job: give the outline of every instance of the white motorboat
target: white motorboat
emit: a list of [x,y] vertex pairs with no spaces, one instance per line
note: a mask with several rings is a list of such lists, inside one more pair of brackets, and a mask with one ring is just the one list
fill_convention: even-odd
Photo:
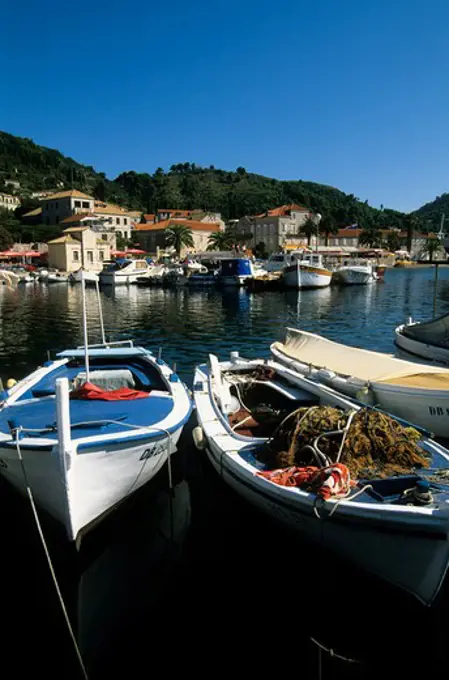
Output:
[[[178,439],[191,411],[191,401],[186,387],[164,361],[142,347],[134,347],[131,341],[105,343],[102,329],[103,342],[99,345],[88,345],[86,317],[84,312],[85,346],[66,350],[3,393],[0,411],[0,474],[25,495],[29,484],[37,505],[47,511],[64,526],[70,540],[77,540],[107,513],[153,477],[176,449]],[[85,303],[83,284],[83,308]]]
[[272,343],[271,348],[272,354],[278,361],[302,374],[312,378],[362,402],[377,405],[384,410],[415,424],[441,437],[449,437],[449,369],[417,364],[377,352],[365,350],[337,343],[317,335],[297,329],[288,328],[285,341]]
[[287,287],[299,289],[308,288],[322,288],[330,285],[332,277],[332,272],[324,266],[321,254],[300,252],[291,254],[291,264],[285,267],[283,271],[284,282]]
[[375,280],[375,277],[372,264],[367,261],[352,260],[337,268],[333,273],[332,281],[344,285],[365,285]]
[[47,284],[60,283],[68,283],[69,281],[69,275],[65,273],[61,272],[49,272],[45,280]]
[[395,341],[397,346],[408,353],[431,362],[435,362],[449,366],[449,315],[444,315],[440,317],[427,322],[414,322],[410,319],[408,323],[398,326],[395,330]]
[[10,270],[0,269],[0,285],[7,285],[11,286],[15,285],[20,282],[20,277],[16,274]]
[[[198,424],[192,434],[199,449],[206,449],[209,460],[222,479],[246,500],[299,534],[313,539],[370,572],[411,593],[428,605],[436,595],[446,574],[449,558],[449,507],[447,502],[449,463],[449,452],[437,443],[416,433],[417,447],[431,467],[412,470],[407,474],[351,480],[344,460],[354,460],[353,449],[344,448],[345,441],[350,442],[351,424],[368,416],[382,416],[377,412],[359,404],[327,387],[273,361],[241,359],[235,351],[230,361],[219,363],[216,357],[210,356],[209,363],[196,368],[194,380],[194,394]],[[338,434],[336,460],[322,453],[324,431],[308,445],[299,444],[305,437],[300,426],[304,416],[324,406],[337,408],[345,425],[328,435],[327,443]],[[295,466],[274,470],[267,457],[280,427],[302,407],[305,415],[297,418],[292,439],[296,447]],[[403,433],[405,428],[390,417],[389,421]],[[433,484],[435,477],[442,482]]]
[[81,268],[75,272],[73,272],[69,275],[69,279],[71,283],[81,283],[83,279],[85,283],[87,285],[91,284],[94,285],[99,281],[99,274],[96,272],[84,270]]
[[145,259],[129,259],[119,258],[114,263],[106,265],[99,275],[101,285],[126,285],[133,284],[137,282],[138,277],[148,276],[155,268],[149,265]]

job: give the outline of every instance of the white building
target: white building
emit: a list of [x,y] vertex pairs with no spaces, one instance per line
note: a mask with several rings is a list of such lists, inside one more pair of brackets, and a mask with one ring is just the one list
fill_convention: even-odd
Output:
[[58,224],[66,218],[78,213],[85,212],[93,212],[94,206],[94,198],[77,190],[69,190],[49,195],[42,199],[42,216],[44,224]]
[[305,223],[308,218],[314,219],[314,215],[305,207],[294,204],[283,205],[256,216],[250,216],[244,217],[239,220],[236,228],[240,233],[247,234],[251,234],[251,244],[253,248],[259,243],[264,243],[268,251],[275,251],[283,247],[285,241],[290,237],[298,234],[300,230],[301,225]]
[[21,203],[19,198],[10,194],[0,193],[0,209],[14,210],[19,207]]

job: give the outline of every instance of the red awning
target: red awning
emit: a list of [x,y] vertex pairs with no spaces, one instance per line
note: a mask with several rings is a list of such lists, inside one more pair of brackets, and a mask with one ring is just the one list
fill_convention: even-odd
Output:
[[6,258],[19,257],[17,258],[26,257],[40,257],[41,253],[38,251],[25,251],[21,252],[13,251],[1,251],[0,253],[0,257]]

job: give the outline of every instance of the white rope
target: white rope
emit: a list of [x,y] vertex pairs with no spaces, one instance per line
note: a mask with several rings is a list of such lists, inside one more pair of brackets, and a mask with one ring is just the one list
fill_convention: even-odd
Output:
[[356,659],[346,657],[341,655],[336,652],[331,648],[328,648],[314,638],[310,637],[309,639],[323,651],[327,652],[331,657],[335,658],[351,663],[361,663],[361,661]]
[[[372,484],[367,484],[351,496],[351,490],[343,494],[334,502],[333,506],[330,511],[326,517],[332,517],[338,507],[343,500],[353,501],[356,498],[362,494],[368,489],[373,489]],[[324,519],[319,513],[317,508],[316,503],[320,497],[317,496],[313,507],[315,516],[319,519]]]
[[353,418],[358,411],[357,410],[353,410],[350,414],[343,432],[343,435],[339,450],[337,456],[336,461],[334,462],[338,463],[340,460],[341,455],[346,438],[348,432]]
[[15,429],[15,437],[16,449],[23,475],[28,496],[36,525],[46,558],[56,591],[66,624],[69,631],[77,657],[79,662],[83,677],[87,680],[88,678],[87,671],[83,661],[69,617],[52,562],[48,549],[36,508],[32,491],[29,484],[21,452],[19,441],[20,428]]

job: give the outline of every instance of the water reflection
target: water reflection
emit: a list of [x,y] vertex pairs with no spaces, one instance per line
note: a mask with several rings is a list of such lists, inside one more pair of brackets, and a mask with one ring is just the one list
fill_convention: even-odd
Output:
[[[239,349],[245,356],[268,355],[270,342],[282,337],[287,325],[323,334],[332,339],[372,349],[394,353],[394,328],[410,315],[419,320],[431,317],[433,298],[433,271],[430,267],[415,270],[399,269],[387,271],[385,282],[366,286],[332,287],[316,290],[257,293],[249,294],[245,289],[205,290],[145,288],[134,286],[107,287],[102,290],[101,296],[107,334],[117,339],[131,336],[135,341],[155,348],[162,347],[165,359],[171,364],[175,361],[184,379],[191,380],[193,366],[212,352],[223,358],[233,349]],[[1,378],[20,377],[46,358],[47,350],[59,350],[82,341],[80,318],[81,304],[81,290],[79,286],[56,285],[52,286],[39,285],[11,288],[0,287],[0,311],[1,315],[0,340]],[[438,287],[438,313],[449,312],[449,269],[440,267]],[[99,340],[97,300],[94,289],[87,289],[87,303],[90,314],[89,328],[92,340]]]

